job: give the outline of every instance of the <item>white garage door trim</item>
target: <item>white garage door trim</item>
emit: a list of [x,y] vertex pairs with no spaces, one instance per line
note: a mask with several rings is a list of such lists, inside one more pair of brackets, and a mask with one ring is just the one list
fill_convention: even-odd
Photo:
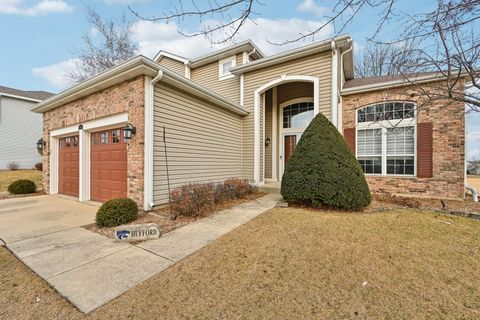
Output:
[[[50,133],[50,194],[58,194],[59,172],[58,156],[59,152],[58,147],[58,139],[62,137],[71,135],[77,133],[79,137],[79,201],[86,201],[90,200],[90,132],[117,126],[127,125],[128,121],[128,117],[127,112],[88,121],[74,125],[53,130]],[[83,125],[83,129],[79,130],[79,125]]]

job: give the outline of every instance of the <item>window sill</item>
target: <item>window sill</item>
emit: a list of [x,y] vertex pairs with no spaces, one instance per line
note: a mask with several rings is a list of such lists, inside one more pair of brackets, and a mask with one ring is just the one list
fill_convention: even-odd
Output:
[[365,177],[370,177],[387,178],[402,178],[411,179],[415,179],[418,177],[415,175],[392,175],[374,174],[365,174],[364,173]]
[[219,81],[233,78],[236,76],[232,74],[228,74],[228,75],[221,76],[219,77]]

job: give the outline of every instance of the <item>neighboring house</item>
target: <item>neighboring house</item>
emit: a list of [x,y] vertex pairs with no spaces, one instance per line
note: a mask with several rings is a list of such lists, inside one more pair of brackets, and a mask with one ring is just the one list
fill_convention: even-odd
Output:
[[36,143],[42,136],[42,116],[30,111],[31,107],[54,94],[42,91],[24,91],[6,87],[0,85],[0,170],[7,169],[8,163],[15,162],[20,165],[20,169],[30,169],[34,168],[35,164],[42,161],[42,159],[36,148]]
[[[375,192],[413,193],[435,196],[462,198],[464,194],[464,148],[465,140],[463,104],[440,101],[427,105],[418,87],[399,77],[353,79],[353,45],[350,36],[342,36],[267,57],[249,40],[194,59],[189,59],[161,51],[154,60],[138,56],[67,90],[35,106],[33,110],[43,114],[46,149],[44,156],[44,188],[52,194],[61,193],[78,197],[81,201],[90,200],[104,201],[110,198],[128,196],[147,209],[168,202],[168,184],[172,189],[191,182],[221,181],[230,177],[242,177],[259,185],[279,183],[285,166],[303,132],[315,114],[322,112],[343,134],[365,170],[370,187]],[[434,86],[444,79],[432,74],[424,74],[414,80],[427,86]],[[421,113],[416,108],[416,104],[422,104]],[[133,127],[136,131],[128,140]]]

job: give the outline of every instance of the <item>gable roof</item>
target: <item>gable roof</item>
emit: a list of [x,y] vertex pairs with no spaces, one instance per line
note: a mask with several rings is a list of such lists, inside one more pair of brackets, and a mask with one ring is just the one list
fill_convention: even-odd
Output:
[[48,98],[54,95],[54,94],[49,92],[43,91],[25,91],[8,87],[2,86],[0,86],[0,95],[8,96],[36,102],[39,102]]
[[176,60],[185,64],[187,64],[190,62],[189,59],[186,58],[169,52],[161,50],[154,58],[153,60],[156,62],[157,62],[163,57],[167,57]]
[[197,58],[189,59],[166,51],[162,50],[155,56],[154,61],[157,62],[161,57],[165,56],[183,63],[191,67],[192,68],[196,68],[215,61],[243,52],[251,52],[253,57],[257,59],[263,58],[264,56],[263,52],[250,40],[246,40],[233,45],[212,52],[198,57]]
[[247,115],[249,112],[241,106],[210,90],[203,87],[191,80],[177,74],[164,67],[152,60],[141,55],[139,55],[124,62],[68,89],[47,99],[31,108],[32,112],[43,113],[61,106],[65,104],[106,88],[138,76],[143,75],[154,77],[161,75],[161,81],[188,92],[195,96],[213,103],[216,105],[240,115]]
[[334,43],[337,48],[351,45],[351,39],[349,35],[342,35],[337,37],[318,42],[283,52],[256,60],[231,68],[230,70],[233,74],[237,75],[254,70],[289,61],[320,52],[331,50]]

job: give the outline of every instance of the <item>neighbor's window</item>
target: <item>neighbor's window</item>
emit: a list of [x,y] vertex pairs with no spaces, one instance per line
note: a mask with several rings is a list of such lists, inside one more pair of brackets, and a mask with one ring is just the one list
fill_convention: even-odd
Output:
[[369,106],[362,108],[357,111],[357,131],[356,152],[357,158],[363,169],[366,174],[399,175],[415,175],[415,104],[408,102],[388,102]]
[[233,77],[233,76],[230,71],[231,67],[235,67],[235,56],[233,56],[219,61],[219,76],[220,80],[228,78]]
[[287,106],[283,108],[283,128],[306,128],[314,117],[314,106],[313,102],[304,102],[302,103],[298,103]]

